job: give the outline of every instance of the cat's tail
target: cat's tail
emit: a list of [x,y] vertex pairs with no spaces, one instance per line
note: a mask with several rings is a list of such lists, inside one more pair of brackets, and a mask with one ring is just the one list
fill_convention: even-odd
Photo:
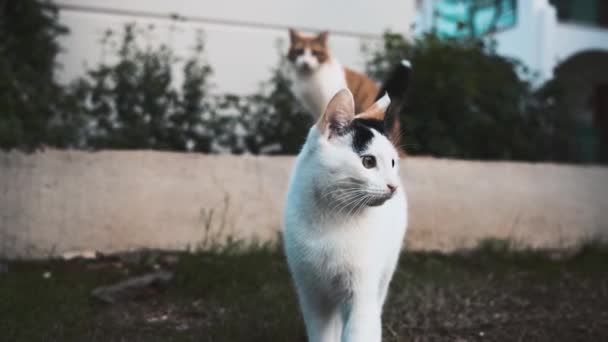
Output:
[[404,59],[395,65],[384,81],[375,99],[381,98],[384,94],[388,94],[391,102],[387,109],[385,122],[386,126],[386,130],[389,134],[390,139],[402,155],[406,153],[401,143],[401,134],[400,113],[406,101],[409,85],[412,66],[409,60]]
[[406,59],[402,59],[396,66],[395,65],[384,81],[376,97],[376,100],[382,97],[387,92],[392,102],[396,101],[399,102],[404,102],[407,95],[407,91],[409,86],[412,66],[410,61]]

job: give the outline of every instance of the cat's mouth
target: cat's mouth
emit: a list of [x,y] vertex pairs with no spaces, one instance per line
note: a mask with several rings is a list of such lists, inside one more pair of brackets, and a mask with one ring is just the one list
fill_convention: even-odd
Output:
[[374,191],[369,194],[370,198],[367,205],[370,206],[374,207],[379,206],[383,204],[388,200],[393,197],[394,193],[395,192],[385,191],[380,192],[378,191]]
[[314,69],[311,65],[306,63],[302,63],[302,64],[297,65],[296,70],[297,68],[298,73],[305,75],[311,74],[314,70]]
[[376,207],[380,206],[393,197],[394,192],[371,189],[365,189],[359,181],[349,180],[340,182],[342,186],[347,185],[346,187],[337,188],[331,187],[325,191],[323,194],[319,193],[320,199],[325,199],[327,204],[331,211],[348,215],[355,214],[369,207]]

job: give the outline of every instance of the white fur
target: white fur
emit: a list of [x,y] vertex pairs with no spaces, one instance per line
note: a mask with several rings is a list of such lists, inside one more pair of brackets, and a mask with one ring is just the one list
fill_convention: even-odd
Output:
[[[293,70],[292,91],[305,110],[311,114],[316,119],[322,114],[332,97],[340,90],[347,87],[344,70],[341,64],[335,60],[331,58],[324,63],[320,64],[316,58],[311,54],[310,49],[306,49],[302,55],[297,57],[296,61],[292,66]],[[301,70],[305,64],[308,69],[305,73]]]
[[[381,313],[389,285],[397,263],[406,229],[407,219],[407,199],[398,174],[398,153],[388,139],[374,130],[374,137],[364,153],[375,156],[377,160],[377,168],[367,169],[361,164],[361,157],[351,149],[352,135],[328,137],[315,126],[309,132],[306,143],[298,157],[290,182],[286,204],[284,242],[288,262],[296,287],[310,342],[381,342]],[[379,193],[387,190],[387,184],[396,185],[397,189],[392,197],[379,206],[365,206],[359,210],[352,206],[343,207],[346,202],[357,204],[357,197],[340,190],[342,183],[346,189],[350,183],[344,179],[355,179],[363,181],[365,190]]]
[[391,100],[388,94],[389,93],[385,93],[377,102],[378,105],[385,109],[390,105]]

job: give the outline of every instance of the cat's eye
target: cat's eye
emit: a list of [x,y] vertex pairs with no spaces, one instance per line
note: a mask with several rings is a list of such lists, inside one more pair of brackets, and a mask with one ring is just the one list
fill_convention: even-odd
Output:
[[392,160],[392,165],[393,169],[395,165],[395,161],[393,158]]
[[294,54],[299,55],[303,54],[304,53],[304,49],[300,48],[294,48],[293,50]]
[[376,165],[376,159],[374,156],[368,155],[364,155],[366,156],[362,156],[361,160],[364,167],[370,169],[375,167]]
[[313,55],[318,57],[319,56],[323,53],[319,50],[312,50]]

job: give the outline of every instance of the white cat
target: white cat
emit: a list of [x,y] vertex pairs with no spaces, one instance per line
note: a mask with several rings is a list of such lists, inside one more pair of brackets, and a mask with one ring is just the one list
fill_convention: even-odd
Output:
[[399,159],[398,152],[384,134],[384,114],[390,101],[386,95],[364,112],[355,115],[354,100],[349,90],[343,89],[332,98],[320,119],[310,130],[305,144],[297,159],[288,190],[285,217],[284,245],[290,270],[293,277],[310,342],[381,342],[381,312],[399,256],[407,225],[407,200],[399,175]]

